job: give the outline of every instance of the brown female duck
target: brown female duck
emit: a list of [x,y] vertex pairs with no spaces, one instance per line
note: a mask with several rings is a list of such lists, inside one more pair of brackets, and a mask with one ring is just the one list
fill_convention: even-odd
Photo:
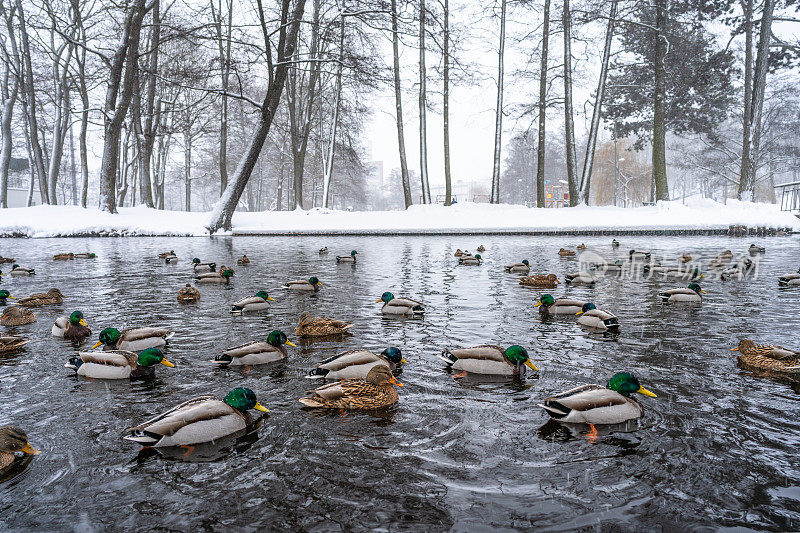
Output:
[[398,402],[398,394],[393,385],[404,386],[395,379],[388,366],[380,365],[371,368],[365,379],[356,378],[348,379],[326,385],[308,392],[308,396],[299,399],[300,403],[310,407],[332,409],[379,409],[388,407]]
[[29,296],[18,299],[18,304],[25,307],[36,307],[48,305],[59,304],[63,302],[63,295],[57,288],[53,288],[45,293],[36,293]]
[[36,315],[30,309],[23,307],[14,306],[5,308],[0,319],[0,325],[9,326],[17,326],[29,324],[36,321]]
[[315,317],[306,311],[301,314],[299,320],[299,324],[295,331],[296,335],[302,338],[313,337],[322,337],[334,335],[341,335],[354,325],[345,321],[326,317],[319,316]]
[[739,342],[738,346],[731,350],[739,352],[739,361],[743,366],[757,370],[785,374],[800,375],[800,352],[792,350],[776,345],[760,345],[749,339],[744,339]]

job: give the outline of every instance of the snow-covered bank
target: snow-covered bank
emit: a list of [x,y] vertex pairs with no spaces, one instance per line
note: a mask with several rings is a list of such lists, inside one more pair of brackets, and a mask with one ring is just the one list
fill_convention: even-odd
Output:
[[[727,229],[731,225],[800,229],[800,220],[791,214],[780,211],[777,205],[730,201],[725,205],[708,200],[699,200],[686,205],[676,202],[661,202],[655,206],[626,209],[611,207],[583,207],[559,209],[532,209],[514,205],[463,204],[447,207],[436,205],[414,206],[405,211],[385,211],[351,212],[316,209],[310,211],[246,213],[237,211],[233,219],[233,234],[327,234],[346,233],[403,234],[559,231],[570,232],[607,230],[628,231],[703,230]],[[141,207],[121,209],[118,215],[70,206],[39,206],[0,210],[0,236],[43,237],[103,235],[138,236],[201,236],[209,234],[204,227],[210,217],[208,212],[159,211]]]

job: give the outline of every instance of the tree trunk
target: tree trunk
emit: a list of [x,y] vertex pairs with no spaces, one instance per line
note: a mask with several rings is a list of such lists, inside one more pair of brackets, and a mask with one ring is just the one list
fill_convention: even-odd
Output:
[[78,205],[77,180],[77,168],[75,154],[75,148],[73,126],[72,121],[70,121],[68,134],[69,138],[70,164],[71,192],[71,201],[72,205]]
[[490,202],[496,204],[500,204],[500,182],[501,160],[502,136],[503,101],[504,81],[504,62],[505,40],[506,14],[506,0],[501,0],[500,38],[499,42],[498,59],[498,69],[497,90],[496,113],[494,147],[492,184]]
[[[762,127],[762,117],[769,58],[769,48],[771,43],[773,14],[776,0],[765,0],[761,20],[758,47],[752,81],[753,86],[751,94],[749,129],[752,136],[749,145],[747,165],[740,170],[739,200],[755,201],[755,192]],[[744,162],[745,147],[743,144],[743,164]]]
[[330,192],[335,153],[336,138],[338,127],[341,103],[342,87],[342,81],[344,57],[345,19],[345,13],[344,0],[341,0],[339,52],[336,80],[335,99],[327,158],[327,163],[324,177],[323,188],[323,207],[330,208]]
[[550,0],[544,0],[541,61],[540,72],[538,123],[537,169],[536,184],[537,182],[537,208],[545,207],[545,141],[547,86],[547,74],[548,52],[549,36]]
[[444,70],[443,73],[443,132],[445,187],[445,198],[444,205],[449,206],[452,202],[452,191],[450,157],[449,122],[449,89],[450,81],[449,66],[450,62],[449,47],[450,34],[449,25],[449,0],[444,0],[443,55]]
[[27,105],[23,105],[27,113],[27,119],[29,126],[30,142],[35,172],[38,178],[41,197],[43,203],[51,203],[48,196],[47,177],[42,149],[39,139],[39,130],[36,107],[36,100],[34,86],[34,80],[31,62],[31,55],[24,13],[21,0],[16,0],[20,30],[22,47],[21,59],[23,64],[21,69],[24,73],[23,89]]
[[580,201],[577,174],[577,164],[573,115],[572,88],[572,66],[571,43],[571,16],[569,0],[563,0],[562,16],[564,44],[564,94],[565,126],[565,139],[567,178],[570,199],[569,206],[577,206]]
[[[292,73],[288,80],[291,94],[287,99],[289,110],[292,154],[293,158],[293,174],[292,178],[293,202],[289,209],[304,208],[303,189],[303,182],[305,166],[305,161],[312,124],[312,120],[321,68],[321,61],[315,61],[309,66],[310,70],[305,97],[298,102],[298,94],[302,94],[302,85],[299,92],[297,85],[298,69],[293,69]],[[319,59],[319,30],[320,0],[314,0],[313,5],[314,10],[311,25],[311,41],[308,55],[311,60]]]
[[228,119],[228,93],[231,64],[232,9],[232,0],[226,0],[227,18],[224,38],[222,31],[222,0],[218,0],[217,9],[214,9],[214,0],[210,2],[216,32],[221,73],[221,87],[223,92],[221,98],[220,125],[219,163],[220,181],[220,195],[224,192],[227,186],[228,180],[227,157]]
[[190,212],[191,210],[191,145],[192,143],[191,134],[188,130],[183,132],[184,142],[184,169],[185,191],[185,211]]
[[615,20],[617,8],[617,0],[611,0],[611,6],[607,26],[599,80],[593,110],[585,156],[583,165],[580,185],[582,201],[588,205],[590,200],[590,189],[595,151],[601,116],[602,106],[604,98],[610,54],[613,39]]
[[653,177],[655,188],[655,200],[669,200],[666,165],[666,68],[665,64],[667,49],[666,30],[667,0],[655,0],[656,15],[654,57],[653,135],[652,154]]
[[160,37],[160,19],[159,2],[156,1],[152,9],[152,22],[150,42],[150,52],[147,67],[147,80],[145,102],[145,122],[142,128],[142,134],[143,140],[139,160],[141,198],[150,209],[154,207],[151,172],[153,152],[157,128],[159,124],[160,116],[155,104],[156,85],[158,69]]
[[753,56],[753,0],[745,0],[743,4],[745,30],[744,87],[743,130],[738,198],[741,200],[751,186],[749,182],[749,174],[751,156],[750,152],[751,148],[752,133],[751,129],[752,121],[752,100],[753,78],[752,66]]
[[286,60],[293,55],[297,40],[297,36],[305,5],[305,0],[297,0],[291,16],[291,22],[287,24],[289,14],[290,0],[282,0],[281,21],[276,63],[274,67],[274,72],[270,70],[270,80],[257,125],[250,141],[229,185],[211,213],[210,221],[207,228],[212,234],[220,229],[231,230],[233,213],[255,165],[279,105],[289,66]]
[[419,9],[420,34],[419,37],[419,74],[420,78],[419,97],[420,145],[420,172],[422,203],[431,203],[431,196],[428,178],[427,157],[426,98],[426,80],[427,78],[425,56],[425,35],[426,13],[425,0],[420,0]]
[[122,27],[122,34],[110,64],[109,78],[104,109],[105,113],[104,124],[104,144],[100,176],[99,200],[101,209],[111,213],[117,213],[116,197],[115,193],[118,155],[122,127],[130,105],[134,86],[134,75],[138,67],[137,63],[141,26],[145,11],[145,0],[135,0],[129,9]]
[[[69,98],[68,70],[74,47],[70,44],[65,44],[59,50],[55,51],[52,69],[53,85],[54,114],[52,136],[52,148],[48,171],[48,196],[52,205],[58,204],[56,192],[63,154],[63,150],[66,138],[70,115]],[[61,56],[66,51],[66,58]]]
[[7,13],[4,2],[0,4],[0,14],[3,18],[8,32],[9,50],[6,51],[6,60],[2,82],[2,113],[0,117],[0,135],[2,139],[2,145],[0,149],[0,207],[7,208],[7,195],[9,168],[12,152],[12,123],[14,108],[19,90],[21,73],[20,68],[21,63],[13,25],[13,6]]
[[404,138],[404,131],[402,105],[401,80],[400,75],[398,22],[396,0],[391,0],[391,6],[392,12],[391,16],[393,53],[393,76],[395,96],[396,120],[400,162],[401,176],[404,198],[405,208],[407,209],[413,202],[411,192]]

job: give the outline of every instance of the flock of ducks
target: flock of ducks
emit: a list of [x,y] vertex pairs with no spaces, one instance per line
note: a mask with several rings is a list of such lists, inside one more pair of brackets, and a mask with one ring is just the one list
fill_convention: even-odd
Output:
[[[360,410],[384,409],[399,401],[396,387],[404,387],[396,378],[405,360],[399,347],[388,347],[379,354],[366,349],[354,349],[320,361],[304,377],[332,382],[309,391],[298,401],[309,408]],[[249,388],[237,387],[222,399],[206,396],[190,399],[126,431],[123,438],[148,447],[192,446],[249,431],[259,419],[249,411],[268,412]],[[96,379],[139,379],[153,376],[157,366],[175,368],[162,351],[175,333],[167,328],[140,327],[121,330],[109,326],[101,331],[90,351],[79,351],[64,364],[79,376]],[[554,419],[567,423],[618,424],[642,417],[643,406],[631,396],[635,393],[655,398],[630,372],[617,372],[604,385],[582,385],[543,400],[540,406]],[[631,250],[626,262],[590,264],[587,270],[564,275],[565,284],[595,285],[607,274],[618,274],[638,263],[647,262],[646,274],[692,281],[686,286],[658,292],[661,302],[702,304],[704,292],[696,281],[704,276],[697,268],[665,267],[652,261],[651,252]],[[539,371],[523,346],[479,345],[471,347],[446,349],[437,356],[460,377],[470,374],[524,377],[526,370]],[[619,334],[619,318],[587,301],[543,293],[534,305],[542,315],[575,315],[579,324],[603,333]],[[274,330],[262,341],[254,341],[221,351],[212,362],[221,366],[253,366],[284,360],[288,357],[287,346],[296,347],[283,331]],[[739,362],[747,368],[774,374],[800,376],[800,353],[779,346],[759,345],[745,338],[733,350],[739,352]],[[49,291],[16,299],[6,290],[0,290],[0,305],[15,299],[15,305],[4,308],[0,324],[13,327],[36,321],[33,309],[63,303],[63,294],[55,287]],[[12,467],[18,457],[37,454],[21,427],[7,426],[0,428],[0,473]],[[294,333],[300,338],[342,336],[354,325],[345,321],[303,312]],[[382,304],[381,313],[390,316],[417,317],[425,315],[425,305],[421,301],[384,292],[376,302]],[[73,311],[69,316],[56,318],[51,335],[81,342],[93,335],[81,311]],[[191,263],[194,284],[228,284],[236,272],[230,268],[194,258]],[[506,273],[518,274],[521,285],[552,290],[562,283],[555,274],[532,274],[528,259],[503,267]],[[732,265],[733,253],[726,250],[711,260],[708,268],[719,271],[722,280],[746,276],[754,271],[753,261],[744,257]],[[264,290],[232,303],[229,312],[234,315],[266,311],[275,300]],[[285,282],[284,289],[300,293],[318,293],[324,284],[314,276]],[[0,354],[23,349],[30,340],[13,334],[0,336]],[[177,300],[184,305],[198,302],[202,294],[189,283],[178,291]],[[481,254],[458,250],[454,253],[461,265],[478,266],[483,263]],[[94,259],[95,253],[66,253],[54,255],[53,260]],[[20,267],[10,259],[0,257],[0,263],[13,262],[11,275],[35,275],[34,269]],[[800,272],[779,277],[780,286],[800,286]],[[348,255],[336,256],[337,263],[356,263],[358,252],[353,250]],[[180,261],[173,250],[158,255],[168,265]],[[752,245],[748,251],[752,256],[765,253],[765,249]],[[679,266],[691,263],[692,257],[686,253],[678,259]],[[237,265],[249,265],[251,260],[245,254],[237,259]],[[559,257],[573,257],[576,252],[562,248]],[[327,248],[321,248],[318,254],[327,255]]]

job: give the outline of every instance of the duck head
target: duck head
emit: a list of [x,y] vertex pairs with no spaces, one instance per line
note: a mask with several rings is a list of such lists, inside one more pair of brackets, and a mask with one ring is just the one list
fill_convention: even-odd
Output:
[[166,360],[162,352],[155,348],[150,348],[142,351],[139,355],[137,361],[138,365],[142,367],[149,367],[157,364],[161,364],[168,367],[173,368],[174,364]]
[[401,349],[394,347],[390,347],[383,350],[381,354],[385,359],[399,366],[399,365],[407,362],[402,356]]
[[536,307],[543,306],[547,307],[554,304],[556,302],[555,301],[552,295],[548,294],[543,294],[542,296],[541,294],[539,301],[533,306]]
[[105,328],[100,332],[97,343],[90,349],[94,349],[104,344],[112,348],[116,347],[116,343],[119,341],[121,334],[119,330],[115,328]]
[[538,372],[538,368],[531,362],[527,351],[522,346],[516,345],[512,345],[506,349],[504,353],[509,362],[515,365],[515,367],[519,368],[524,365],[533,370]]
[[388,367],[384,365],[377,365],[370,369],[365,379],[365,381],[373,385],[380,386],[391,384],[402,387],[405,386],[396,379]]
[[382,298],[378,299],[376,303],[378,303],[382,302],[387,303],[394,299],[396,297],[390,292],[384,292],[381,297]]
[[620,372],[611,377],[606,386],[608,389],[616,391],[624,396],[628,397],[633,393],[637,393],[654,398],[658,396],[641,386],[637,378],[627,372]]
[[75,325],[80,325],[85,327],[89,326],[84,319],[84,314],[80,311],[75,311],[70,314],[69,319],[70,324]]
[[595,304],[591,303],[585,303],[582,307],[581,311],[580,311],[575,315],[581,315],[591,310],[597,309],[596,308]]
[[261,412],[268,413],[269,411],[259,403],[254,392],[248,388],[240,387],[242,388],[236,388],[229,392],[223,400],[227,404],[241,412],[246,412],[247,410],[254,409]]
[[267,337],[267,343],[275,347],[279,347],[284,344],[289,346],[296,347],[295,344],[288,340],[287,336],[283,332],[278,330],[273,330]]
[[22,452],[29,455],[39,455],[41,452],[33,448],[28,441],[26,433],[21,428],[14,426],[4,426],[0,428],[0,452],[5,453],[9,453]]
[[272,297],[270,297],[266,291],[261,290],[261,291],[256,292],[254,296],[257,297],[264,299],[264,300],[275,301]]
[[695,283],[688,284],[688,288],[699,294],[708,294],[703,290],[702,290],[699,284]]

